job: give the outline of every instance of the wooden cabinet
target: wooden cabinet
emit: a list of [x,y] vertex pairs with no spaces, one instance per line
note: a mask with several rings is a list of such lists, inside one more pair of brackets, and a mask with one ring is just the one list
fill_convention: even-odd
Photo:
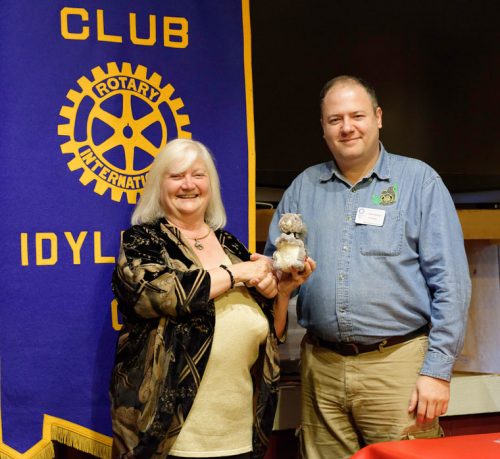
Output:
[[485,240],[484,239],[500,242],[500,209],[491,209],[487,210],[458,210],[458,214],[462,227],[465,239]]

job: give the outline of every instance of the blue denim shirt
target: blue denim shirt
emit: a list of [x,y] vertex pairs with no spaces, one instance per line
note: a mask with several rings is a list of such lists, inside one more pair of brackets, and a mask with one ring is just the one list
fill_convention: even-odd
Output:
[[[308,253],[317,263],[317,269],[300,289],[297,304],[299,324],[325,340],[371,344],[387,337],[407,334],[428,323],[432,325],[429,337],[429,348],[420,374],[449,380],[455,360],[462,348],[471,289],[468,267],[461,228],[451,196],[438,175],[431,167],[418,160],[388,153],[381,144],[381,153],[372,173],[351,187],[333,161],[310,167],[297,177],[286,191],[271,222],[265,253],[271,256],[275,249],[274,242],[279,235],[278,220],[284,212],[300,213],[308,228],[306,243]],[[382,227],[355,223],[356,211],[361,207],[385,210],[385,217]]]

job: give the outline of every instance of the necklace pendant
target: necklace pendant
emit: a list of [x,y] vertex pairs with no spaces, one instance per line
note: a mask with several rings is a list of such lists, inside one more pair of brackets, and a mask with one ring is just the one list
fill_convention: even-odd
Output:
[[208,237],[210,234],[212,230],[209,226],[209,230],[207,234],[203,236],[196,238],[188,238],[194,241],[194,247],[198,250],[203,250],[204,248],[204,247],[200,241]]

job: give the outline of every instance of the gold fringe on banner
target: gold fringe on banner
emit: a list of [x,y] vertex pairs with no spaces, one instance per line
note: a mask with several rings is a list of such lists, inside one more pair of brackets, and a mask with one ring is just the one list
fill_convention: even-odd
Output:
[[112,439],[109,437],[81,426],[65,420],[45,415],[44,420],[44,431],[50,427],[50,439],[61,443],[79,450],[93,455],[101,459],[111,459],[111,453]]
[[54,447],[52,441],[57,441],[68,446],[90,454],[101,459],[111,459],[112,438],[60,418],[53,417],[45,414],[44,418],[42,439],[24,453],[20,453],[2,442],[1,417],[0,420],[0,459],[53,459],[55,455]]
[[[51,428],[51,439],[71,447],[90,454],[102,459],[111,459],[111,446],[108,444],[101,443],[97,438],[90,438],[77,432],[65,429],[64,427],[53,425]],[[44,457],[39,459],[45,459]]]

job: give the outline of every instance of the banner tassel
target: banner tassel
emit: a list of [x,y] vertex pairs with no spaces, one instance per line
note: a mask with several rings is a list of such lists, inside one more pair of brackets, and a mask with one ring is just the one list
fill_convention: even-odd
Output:
[[[68,430],[56,425],[51,425],[51,436],[52,440],[57,441],[68,446],[93,455],[101,459],[111,459],[111,449],[109,445],[100,442],[96,439],[89,438],[73,431]],[[49,455],[47,458],[42,457],[36,459],[49,459]],[[55,456],[50,456],[51,458]]]

